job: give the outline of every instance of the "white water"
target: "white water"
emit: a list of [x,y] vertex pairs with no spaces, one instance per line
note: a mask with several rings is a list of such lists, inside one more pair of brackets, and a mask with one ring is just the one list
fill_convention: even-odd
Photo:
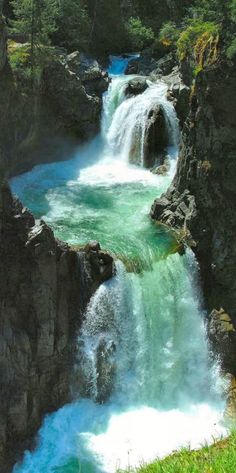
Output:
[[[23,464],[15,467],[14,473],[115,473],[117,469],[140,465],[157,457],[165,455],[182,446],[200,447],[204,442],[226,433],[220,422],[224,405],[221,398],[222,384],[217,368],[209,360],[203,314],[200,309],[201,295],[198,288],[197,266],[191,251],[182,257],[177,253],[159,261],[152,261],[152,268],[139,274],[127,273],[122,263],[117,261],[117,275],[99,288],[89,304],[84,324],[78,340],[78,366],[74,367],[79,380],[83,380],[92,399],[81,399],[47,417],[39,434],[39,443],[35,453],[26,453]],[[87,185],[93,188],[104,185],[108,192],[121,193],[121,186],[134,185],[142,191],[143,187],[160,186],[162,191],[167,187],[174,172],[177,140],[176,119],[172,106],[167,103],[163,84],[152,86],[141,96],[124,101],[123,84],[129,79],[122,77],[114,80],[104,104],[103,133],[104,146],[102,158],[96,163],[80,170],[78,178],[69,180],[68,187],[76,192],[77,186]],[[132,133],[142,133],[147,112],[156,101],[163,104],[170,124],[170,153],[173,160],[170,176],[158,178],[140,167],[132,166],[128,163]],[[105,372],[104,381],[113,388],[109,399],[103,406],[94,402],[101,388],[99,381]],[[103,373],[97,371],[99,345],[103,347]],[[60,195],[50,192],[51,214],[60,211],[58,202],[54,205],[52,201]],[[138,154],[142,163],[142,140],[140,140]],[[148,245],[145,250],[152,260],[153,254]],[[18,190],[22,181],[17,180]]]

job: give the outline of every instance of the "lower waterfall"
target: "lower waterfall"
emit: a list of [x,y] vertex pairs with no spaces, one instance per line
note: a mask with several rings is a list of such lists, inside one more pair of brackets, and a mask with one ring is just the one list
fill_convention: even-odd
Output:
[[[38,445],[34,453],[26,452],[23,462],[14,468],[14,473],[116,473],[119,468],[136,467],[157,457],[161,457],[182,446],[198,447],[225,433],[225,428],[221,423],[224,406],[223,395],[224,382],[220,378],[217,365],[211,361],[206,336],[204,314],[201,309],[201,294],[199,289],[197,264],[190,250],[183,256],[175,252],[175,240],[165,229],[150,222],[148,214],[153,199],[166,190],[174,174],[178,147],[178,125],[173,106],[166,101],[166,87],[161,83],[151,85],[141,96],[125,99],[124,87],[131,78],[122,76],[114,78],[104,101],[103,130],[100,137],[78,151],[78,155],[70,161],[36,167],[33,171],[12,180],[12,187],[26,205],[39,217],[43,217],[53,228],[57,236],[73,244],[82,244],[91,239],[99,240],[102,246],[117,256],[116,275],[98,289],[90,302],[78,340],[78,351],[75,366],[74,402],[46,418],[38,435]],[[139,158],[135,164],[129,163],[129,153],[132,140],[137,133],[142,136],[145,131],[145,119],[152,103],[160,103],[164,109],[170,136],[168,152],[171,163],[168,176],[157,176],[142,168],[142,139],[138,146]]]

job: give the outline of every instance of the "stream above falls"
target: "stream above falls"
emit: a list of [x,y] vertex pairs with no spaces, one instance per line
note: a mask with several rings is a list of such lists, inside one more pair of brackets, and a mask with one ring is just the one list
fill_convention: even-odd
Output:
[[[109,70],[113,80],[104,100],[101,134],[90,143],[79,148],[75,156],[68,161],[38,166],[28,173],[13,179],[11,185],[24,204],[32,210],[36,218],[43,218],[53,229],[57,237],[74,245],[83,245],[94,239],[116,256],[116,275],[109,281],[101,285],[89,303],[84,323],[78,338],[78,350],[74,374],[78,377],[77,388],[73,387],[75,402],[47,417],[39,433],[38,448],[32,453],[26,452],[23,464],[15,466],[14,473],[115,473],[118,468],[136,467],[157,457],[165,455],[182,446],[198,447],[206,441],[226,433],[221,421],[224,407],[223,394],[223,382],[220,377],[218,367],[210,358],[201,303],[201,293],[198,283],[198,266],[190,250],[183,257],[174,252],[176,244],[171,234],[162,227],[151,222],[148,216],[152,202],[167,189],[174,175],[178,156],[178,121],[172,104],[167,101],[165,83],[148,83],[148,88],[139,96],[126,98],[124,89],[131,77],[122,75],[127,59],[114,58]],[[154,105],[163,107],[169,135],[168,155],[169,171],[165,176],[155,175],[144,167],[144,147],[147,116]]]

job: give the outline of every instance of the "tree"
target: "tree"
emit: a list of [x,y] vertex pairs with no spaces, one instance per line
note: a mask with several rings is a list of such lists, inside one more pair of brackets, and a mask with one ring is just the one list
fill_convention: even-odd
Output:
[[[12,0],[11,4],[13,8],[14,18],[11,23],[12,23],[13,31],[26,37],[30,43],[30,56],[32,79],[34,76],[36,61],[36,51],[43,46],[50,44],[50,37],[56,28],[56,21],[59,11],[58,0]],[[37,58],[37,62],[38,62],[40,54]]]
[[155,37],[154,34],[153,30],[149,27],[143,25],[141,20],[138,18],[131,17],[129,21],[128,28],[129,37],[130,37],[133,50],[135,50],[139,51],[143,49],[153,43]]
[[55,42],[60,45],[71,51],[78,49],[87,50],[89,41],[89,37],[91,29],[91,21],[88,14],[88,10],[86,4],[84,0],[61,0],[57,22],[58,29],[55,35]]

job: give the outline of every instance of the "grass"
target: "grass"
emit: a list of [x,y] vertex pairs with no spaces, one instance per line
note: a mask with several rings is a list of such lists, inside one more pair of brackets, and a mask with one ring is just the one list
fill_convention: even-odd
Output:
[[125,472],[118,472],[121,473],[236,473],[236,431],[234,431],[228,438],[214,443],[213,445],[204,447],[200,450],[192,451],[188,449],[183,449],[178,452],[176,452],[162,460],[158,460],[151,464],[142,466],[136,470],[130,469]]

